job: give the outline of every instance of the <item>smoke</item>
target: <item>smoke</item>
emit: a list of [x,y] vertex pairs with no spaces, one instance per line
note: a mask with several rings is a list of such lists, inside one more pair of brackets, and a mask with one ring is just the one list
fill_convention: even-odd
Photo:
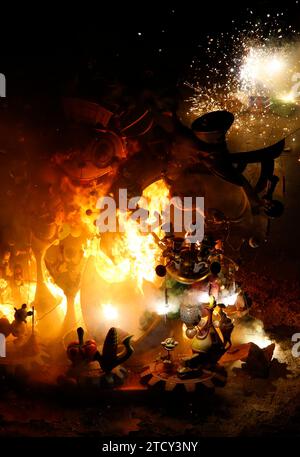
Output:
[[252,342],[259,346],[260,348],[264,348],[271,344],[272,340],[269,338],[264,329],[263,323],[261,320],[257,319],[248,316],[235,323],[234,329],[232,335],[232,344],[235,345]]

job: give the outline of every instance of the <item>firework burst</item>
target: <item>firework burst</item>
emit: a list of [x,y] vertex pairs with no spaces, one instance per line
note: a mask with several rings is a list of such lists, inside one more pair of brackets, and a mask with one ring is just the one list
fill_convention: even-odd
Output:
[[[259,134],[266,144],[275,138],[271,129],[270,114],[273,120],[277,118],[280,126],[283,116],[286,123],[288,117],[289,131],[294,130],[298,126],[298,101],[300,101],[300,40],[299,33],[284,21],[284,13],[266,14],[264,20],[255,21],[253,13],[249,10],[249,18],[242,27],[238,27],[233,24],[233,32],[216,36],[206,36],[206,47],[199,49],[200,58],[194,58],[190,68],[190,77],[183,83],[193,91],[187,102],[187,109],[183,116],[189,124],[197,117],[209,111],[221,109],[227,109],[235,114],[235,122],[232,131],[236,135],[242,130],[251,133],[260,123]],[[277,131],[276,136],[281,136]]]

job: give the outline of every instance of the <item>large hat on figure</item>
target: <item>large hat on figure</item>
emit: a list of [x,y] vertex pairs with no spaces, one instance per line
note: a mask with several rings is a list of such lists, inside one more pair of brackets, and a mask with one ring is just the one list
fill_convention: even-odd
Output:
[[192,124],[192,129],[196,136],[202,141],[209,143],[219,143],[225,140],[225,135],[228,130],[231,126],[234,120],[234,115],[228,111],[224,110],[220,110],[207,113],[200,117],[195,120]]

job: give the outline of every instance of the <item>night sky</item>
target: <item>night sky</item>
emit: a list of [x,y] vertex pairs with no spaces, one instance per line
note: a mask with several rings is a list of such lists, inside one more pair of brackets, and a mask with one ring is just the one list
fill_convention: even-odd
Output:
[[5,73],[8,81],[8,95],[26,94],[39,92],[56,93],[63,91],[65,82],[75,77],[88,81],[104,78],[108,80],[118,79],[129,85],[142,85],[151,78],[153,84],[174,85],[188,68],[193,57],[201,58],[201,47],[205,46],[207,34],[218,34],[222,32],[233,32],[235,27],[242,25],[252,12],[253,18],[259,18],[268,11],[273,14],[284,11],[283,22],[289,22],[300,31],[300,6],[296,0],[280,2],[264,1],[240,2],[226,1],[220,2],[188,1],[110,2],[100,2],[97,8],[88,3],[74,4],[66,10],[56,4],[39,5],[34,14],[29,12],[26,4],[23,11],[16,7],[15,13],[2,17],[1,30],[1,41],[0,72]]

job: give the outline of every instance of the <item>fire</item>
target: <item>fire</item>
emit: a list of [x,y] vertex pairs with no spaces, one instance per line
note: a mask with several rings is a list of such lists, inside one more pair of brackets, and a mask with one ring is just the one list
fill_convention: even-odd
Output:
[[82,323],[84,322],[83,319],[81,306],[80,295],[80,289],[75,296],[74,304],[75,308],[76,324]]
[[[85,249],[85,256],[93,255],[96,259],[95,263],[98,274],[107,282],[112,283],[122,282],[128,279],[134,279],[141,291],[144,280],[154,283],[156,279],[155,268],[160,253],[160,249],[157,245],[151,233],[142,233],[139,229],[137,222],[131,219],[129,212],[124,215],[118,212],[119,221],[121,218],[126,231],[114,239],[114,243],[111,250],[112,254],[112,258],[108,257],[99,247],[99,237],[95,236],[89,240]],[[143,192],[140,207],[149,210],[149,216],[146,222],[150,225],[156,221],[155,212],[160,213],[167,204],[169,196],[169,189],[163,180],[159,180],[147,187]],[[158,227],[152,230],[159,236],[162,236],[161,229]]]
[[[65,317],[67,310],[67,298],[65,294],[61,288],[55,284],[48,272],[45,272],[46,281],[46,285],[48,289],[56,300],[58,304],[58,308],[62,319]],[[81,308],[80,295],[80,291],[78,291],[75,297],[74,301],[75,311],[76,323],[78,324],[83,321]]]
[[46,278],[46,285],[48,289],[59,304],[59,309],[61,312],[62,316],[65,316],[67,309],[67,299],[63,291],[60,287],[56,285],[49,274],[45,274]]
[[11,293],[11,288],[9,284],[5,279],[1,278],[0,281],[0,317],[6,317],[11,323],[14,319],[15,307],[18,308],[22,303],[26,303],[30,308],[30,304],[33,302],[36,290],[36,282],[32,281],[26,281],[19,286],[18,285],[19,293],[18,305],[13,301],[13,297]]
[[102,307],[102,313],[104,318],[108,321],[115,322],[118,320],[119,314],[119,313],[116,307],[109,303],[107,304],[102,304],[101,309]]
[[9,322],[11,322],[14,320],[14,316],[15,312],[14,307],[12,304],[0,304],[0,318],[4,317],[8,319]]
[[6,280],[2,278],[0,280],[0,290],[4,290],[7,286],[8,284]]

